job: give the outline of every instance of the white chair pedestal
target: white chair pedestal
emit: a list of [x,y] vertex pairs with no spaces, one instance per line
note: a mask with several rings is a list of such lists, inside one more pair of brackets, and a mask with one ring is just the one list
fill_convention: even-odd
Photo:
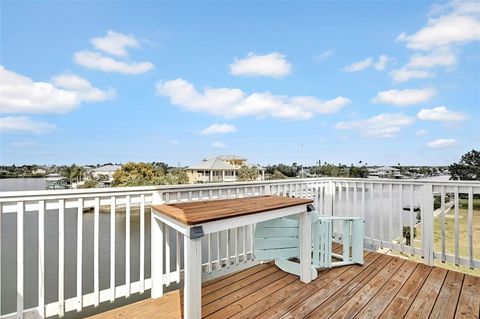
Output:
[[[329,268],[353,264],[363,264],[363,252],[364,222],[362,218],[356,217],[331,217],[323,216],[312,210],[312,249],[313,253],[312,264],[312,279],[317,277],[317,268]],[[275,260],[275,264],[281,269],[286,272],[298,275],[300,274],[300,264],[291,260],[299,257],[299,219],[292,216],[262,222],[257,224],[255,229],[254,248],[254,255],[257,260],[264,260],[266,261]],[[343,250],[342,254],[336,254],[332,252],[333,236],[334,224],[338,223],[342,225],[342,238]]]

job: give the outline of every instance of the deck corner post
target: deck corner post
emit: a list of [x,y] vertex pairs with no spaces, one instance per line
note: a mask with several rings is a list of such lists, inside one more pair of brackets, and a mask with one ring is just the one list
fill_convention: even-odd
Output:
[[434,205],[433,186],[429,183],[425,183],[422,188],[423,188],[422,205],[423,209],[422,214],[422,223],[423,227],[422,236],[422,246],[424,259],[424,263],[431,266],[433,265],[434,253],[434,218],[433,214],[434,210]]
[[184,259],[185,263],[184,268],[184,274],[185,278],[184,283],[184,318],[193,319],[199,319],[202,317],[201,304],[201,293],[202,270],[201,237],[197,238],[190,238],[186,236],[184,238]]
[[151,294],[151,298],[155,299],[163,296],[163,254],[164,226],[162,222],[155,217],[155,214],[152,209],[151,220],[151,273],[152,283]]

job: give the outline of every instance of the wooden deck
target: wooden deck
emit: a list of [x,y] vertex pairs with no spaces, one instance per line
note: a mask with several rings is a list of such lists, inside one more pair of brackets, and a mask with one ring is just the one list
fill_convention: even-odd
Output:
[[[425,265],[375,252],[365,252],[365,262],[363,266],[355,265],[320,271],[318,278],[310,284],[301,283],[297,277],[282,271],[271,263],[258,265],[248,269],[203,283],[202,294],[202,314],[204,318],[378,318],[479,318],[480,308],[480,277],[476,277]],[[182,318],[182,299],[181,292],[175,290],[156,300],[149,299],[96,315],[90,319],[147,318]]]

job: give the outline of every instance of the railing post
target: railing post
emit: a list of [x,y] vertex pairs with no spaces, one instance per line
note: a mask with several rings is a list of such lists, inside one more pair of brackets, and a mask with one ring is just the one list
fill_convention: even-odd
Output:
[[333,180],[330,180],[325,188],[325,190],[324,211],[322,212],[324,216],[333,216],[333,198],[334,184]]
[[423,210],[422,223],[423,227],[422,236],[422,244],[424,260],[424,263],[431,266],[433,265],[434,253],[434,241],[433,237],[434,233],[434,218],[433,214],[434,210],[434,206],[433,189],[432,184],[426,183],[422,185],[423,192],[423,196],[422,204]]
[[[164,227],[163,223],[156,218],[154,213],[152,209],[151,216],[151,282],[152,280],[151,298],[155,299],[161,297],[163,294],[163,263],[164,253],[163,249],[164,243]],[[152,195],[152,205],[157,204],[162,204],[163,201],[161,192],[154,192]]]

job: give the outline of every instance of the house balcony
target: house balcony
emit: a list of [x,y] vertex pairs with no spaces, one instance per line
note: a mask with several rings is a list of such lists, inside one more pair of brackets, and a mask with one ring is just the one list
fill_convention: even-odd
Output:
[[[309,284],[301,283],[297,277],[283,272],[270,263],[259,263],[252,254],[254,224],[207,235],[202,239],[203,265],[202,316],[209,318],[336,318],[363,318],[436,317],[437,313],[447,318],[459,317],[478,318],[480,303],[480,182],[432,182],[405,180],[315,178],[257,182],[117,188],[13,192],[0,192],[0,318],[42,318],[54,316],[72,318],[94,317],[99,318],[152,318],[151,314],[165,318],[181,318],[183,266],[183,237],[173,229],[164,224],[163,269],[162,283],[164,296],[158,299],[150,299],[151,267],[150,205],[266,195],[311,198],[320,213],[329,216],[359,216],[365,219],[364,265],[353,265],[320,271],[317,279]],[[342,229],[334,229],[334,237],[341,243]]]

